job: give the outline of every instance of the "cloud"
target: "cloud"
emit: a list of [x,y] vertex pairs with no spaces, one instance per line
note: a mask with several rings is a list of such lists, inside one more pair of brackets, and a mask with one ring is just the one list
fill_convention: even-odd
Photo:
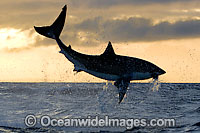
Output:
[[24,0],[14,1],[2,0],[0,6],[1,17],[0,22],[0,28],[13,28],[26,30],[27,29],[31,29],[29,28],[34,26],[33,25],[38,23],[45,22],[42,20],[48,19],[52,16],[59,12],[57,9],[61,8],[65,3],[61,0],[59,2],[51,0],[40,0],[42,1],[34,0]]
[[[60,0],[59,2],[51,0],[28,0],[10,1],[2,0],[0,7],[1,16],[0,23],[0,29],[5,28],[9,28],[18,29],[22,32],[32,29],[28,37],[33,38],[35,32],[32,26],[50,25],[55,19],[60,12],[63,5],[68,4],[67,20],[65,26],[61,35],[61,39],[67,44],[86,46],[94,46],[111,41],[119,43],[123,42],[156,41],[174,39],[194,38],[199,37],[200,27],[200,19],[191,19],[199,16],[200,12],[199,11],[200,1],[196,0],[120,0],[84,0],[84,2],[81,0]],[[44,38],[37,34],[35,38],[35,43],[31,44],[27,41],[28,47],[34,47],[56,45],[56,43],[50,39]],[[170,23],[170,19],[175,21],[174,23]],[[139,17],[133,17],[135,16],[141,16]],[[155,20],[157,23],[155,26]]]
[[102,17],[96,17],[93,19],[87,19],[78,24],[75,25],[75,28],[79,30],[88,31],[94,31],[92,32],[96,31],[99,31],[100,29],[100,23],[102,19]]
[[[84,0],[84,2],[81,0],[72,1],[74,0],[68,2],[75,7],[79,7],[84,6],[91,8],[108,8],[113,6],[132,5],[136,5],[153,4],[162,4],[171,3],[184,2],[188,2],[188,0]],[[198,2],[198,0],[192,0],[189,2]]]
[[155,41],[173,39],[196,38],[195,37],[200,37],[200,20],[196,20],[178,21],[176,23],[162,22],[155,25],[153,25],[153,21],[149,19],[139,18],[130,18],[127,20],[112,20],[105,22],[105,33],[109,37],[114,41],[120,42],[127,41],[133,41],[131,42],[138,41]]
[[[166,21],[158,23],[159,24],[154,25],[152,19],[134,17],[130,17],[126,19],[112,19],[106,20],[101,17],[97,17],[92,19],[87,19],[77,24],[73,25],[70,32],[75,34],[74,35],[70,37],[75,38],[71,40],[76,40],[78,44],[84,43],[85,42],[81,42],[81,37],[86,39],[91,40],[95,37],[97,41],[96,40],[96,44],[109,41],[110,40],[112,41],[121,43],[122,42],[135,42],[142,41],[140,42],[149,41],[156,41],[174,39],[178,39],[193,38],[200,37],[200,20],[194,20],[178,21],[174,23],[170,23]],[[68,36],[67,34],[68,30],[66,26],[64,36]]]
[[[195,38],[200,37],[200,20],[194,20],[178,21],[174,23],[170,23],[166,21],[157,24],[153,24],[153,20],[145,18],[131,17],[123,19],[105,19],[101,17],[96,17],[91,19],[87,19],[75,24],[66,24],[66,26],[61,34],[61,39],[64,43],[73,45],[88,46],[92,46],[99,45],[103,43],[108,43],[106,42],[111,41],[114,43],[122,43],[141,42],[158,41],[163,40],[178,39]],[[55,41],[41,36],[37,34],[31,29],[29,33],[26,40],[33,39],[34,43],[31,43],[28,47],[37,47],[44,46],[57,45]],[[13,50],[17,52],[16,48]],[[23,48],[27,49],[27,47],[27,46]],[[22,50],[22,48],[19,49]]]
[[[56,1],[50,0],[24,0],[14,1],[2,0],[0,6],[1,17],[0,22],[0,28],[8,28],[25,29],[23,30],[29,29],[35,25],[48,24],[48,22],[52,22],[54,18],[60,11],[63,5],[67,4],[69,8],[68,10],[68,14],[77,18],[76,21],[80,21],[89,18],[99,16],[104,17],[102,18],[109,17],[115,17],[121,14],[128,15],[139,15],[147,17],[157,16],[157,18],[175,15],[178,14],[180,15],[179,11],[190,9],[198,9],[200,5],[200,1],[194,0],[189,0],[191,1],[185,0],[84,0],[84,2],[81,0],[67,0],[69,1],[63,0]],[[177,12],[170,12],[177,9]],[[199,16],[199,12],[194,15],[198,16]],[[72,22],[72,20],[70,17],[69,21]],[[190,16],[195,14],[193,12]],[[178,3],[178,6],[175,4]]]

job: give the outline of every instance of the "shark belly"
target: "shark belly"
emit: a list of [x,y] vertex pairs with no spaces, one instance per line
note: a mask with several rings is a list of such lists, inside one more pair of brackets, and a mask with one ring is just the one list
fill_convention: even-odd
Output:
[[151,73],[145,72],[146,73],[140,72],[135,72],[128,74],[126,74],[122,76],[111,74],[103,73],[99,72],[86,69],[83,69],[79,68],[84,71],[85,71],[85,72],[97,77],[103,79],[108,80],[115,81],[122,78],[133,80],[142,80],[152,78],[152,77]]
[[129,75],[131,78],[131,80],[141,80],[148,79],[152,77],[151,73],[147,72],[134,72]]
[[103,73],[99,72],[86,69],[87,70],[82,70],[85,71],[87,73],[88,73],[99,78],[107,80],[114,81],[118,80],[120,77],[120,76],[112,74]]

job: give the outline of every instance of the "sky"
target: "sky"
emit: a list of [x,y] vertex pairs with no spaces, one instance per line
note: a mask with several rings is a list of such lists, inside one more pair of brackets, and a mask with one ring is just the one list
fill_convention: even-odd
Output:
[[105,82],[105,81],[83,72],[77,73],[73,73],[73,64],[66,59],[63,55],[59,53],[59,48],[54,40],[43,37],[35,32],[33,26],[51,25],[61,11],[65,3],[68,7],[65,25],[60,37],[63,42],[67,45],[71,45],[73,49],[82,53],[93,55],[100,55],[105,49],[109,41],[111,41],[116,54],[140,58],[152,62],[166,71],[166,74],[159,77],[161,82],[184,83],[198,83],[200,80],[200,30],[200,0],[83,0],[18,0],[1,0],[0,5],[0,75],[0,82]]

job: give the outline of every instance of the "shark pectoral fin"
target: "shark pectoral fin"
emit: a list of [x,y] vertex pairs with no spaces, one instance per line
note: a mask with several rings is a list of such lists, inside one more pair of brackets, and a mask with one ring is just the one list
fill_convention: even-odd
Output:
[[64,50],[60,50],[59,53],[64,54]]
[[126,94],[128,86],[130,82],[130,80],[124,79],[120,79],[118,80],[113,84],[118,88],[119,96],[119,105],[123,99],[125,94]]
[[122,90],[119,90],[119,103],[118,101],[119,105],[123,99],[125,94],[126,94],[127,88],[122,88],[124,89],[119,88]]
[[77,72],[80,72],[83,70],[76,70],[74,67],[73,72],[79,73]]
[[74,68],[73,71],[78,73],[79,72],[83,71],[79,68],[81,67],[79,67],[75,65],[74,64]]

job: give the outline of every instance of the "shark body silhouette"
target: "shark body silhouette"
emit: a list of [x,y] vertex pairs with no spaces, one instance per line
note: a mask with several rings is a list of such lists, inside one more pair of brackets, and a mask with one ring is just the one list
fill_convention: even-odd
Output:
[[51,26],[36,27],[34,26],[35,30],[40,34],[49,38],[55,39],[61,50],[60,53],[64,54],[64,55],[68,60],[74,64],[74,71],[78,72],[83,71],[99,78],[111,81],[115,81],[114,84],[118,89],[119,95],[119,102],[120,104],[123,99],[125,94],[126,94],[128,86],[131,80],[142,80],[152,78],[157,79],[159,75],[166,73],[166,72],[157,66],[147,61],[133,57],[123,56],[115,54],[114,50],[112,46],[111,42],[109,42],[107,47],[103,54],[99,55],[88,55],[80,53],[72,49],[70,45],[68,46],[64,45],[60,39],[59,38],[61,32],[64,26],[66,16],[66,12],[67,8],[65,4],[60,14],[55,21]]

